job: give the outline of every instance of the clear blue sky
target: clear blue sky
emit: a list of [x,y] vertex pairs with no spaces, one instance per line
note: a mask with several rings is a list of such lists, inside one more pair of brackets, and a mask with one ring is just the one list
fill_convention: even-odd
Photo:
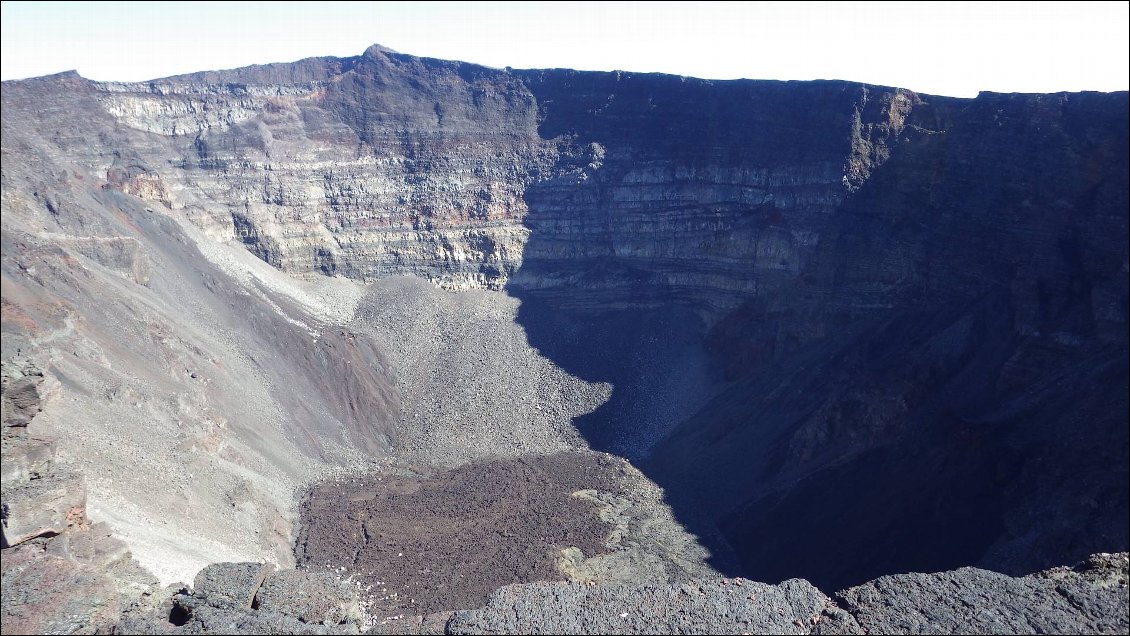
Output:
[[655,71],[710,78],[843,79],[905,87],[924,93],[971,96],[979,90],[1041,92],[1068,90],[1124,90],[1128,88],[1130,2],[828,3],[605,3],[221,2],[2,2],[2,78],[14,79],[76,69],[85,77],[101,80],[142,80],[188,72],[294,60],[317,55],[354,56],[375,42],[414,55],[463,60],[498,67],[566,67],[591,70]]

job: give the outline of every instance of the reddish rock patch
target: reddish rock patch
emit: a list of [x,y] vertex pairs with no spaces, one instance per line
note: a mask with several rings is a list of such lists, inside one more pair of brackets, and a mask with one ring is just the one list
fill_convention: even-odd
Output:
[[347,482],[327,482],[313,489],[302,506],[303,525],[295,551],[300,568],[342,567],[361,582],[375,615],[419,614],[481,606],[492,591],[505,584],[565,579],[556,567],[556,557],[564,547],[578,547],[587,556],[602,552],[611,527],[599,519],[592,505],[569,495],[581,489],[595,489],[623,494],[618,459],[589,453],[565,453],[551,456],[472,463],[449,471],[420,476],[373,475]]

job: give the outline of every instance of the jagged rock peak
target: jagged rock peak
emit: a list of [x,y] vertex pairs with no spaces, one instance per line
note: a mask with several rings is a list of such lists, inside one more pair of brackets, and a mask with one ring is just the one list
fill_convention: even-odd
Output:
[[378,57],[389,54],[400,54],[400,52],[377,43],[375,43],[367,48],[362,55],[369,58]]

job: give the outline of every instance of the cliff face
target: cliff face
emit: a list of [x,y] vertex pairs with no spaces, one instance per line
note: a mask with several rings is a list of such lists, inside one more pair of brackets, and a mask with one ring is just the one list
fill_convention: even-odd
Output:
[[[511,72],[395,54],[375,47],[356,59],[315,61],[178,77],[141,84],[86,83],[71,77],[69,89],[82,91],[117,122],[114,132],[85,159],[111,186],[180,212],[218,239],[238,239],[265,261],[288,272],[338,274],[360,280],[405,273],[421,275],[448,287],[501,288],[520,270],[515,288],[565,293],[582,287],[598,303],[615,298],[641,305],[684,300],[710,309],[732,306],[761,288],[772,289],[796,276],[816,246],[828,214],[884,160],[908,122],[931,117],[934,109],[913,93],[841,83],[787,83],[713,82],[666,76],[539,71]],[[147,132],[136,144],[131,131]]]
[[544,137],[566,136],[588,152],[579,173],[535,184],[527,190],[531,236],[525,252],[525,265],[512,286],[520,292],[549,291],[559,297],[573,293],[580,304],[686,304],[714,314],[754,295],[769,294],[797,278],[815,252],[837,206],[883,162],[909,119],[928,118],[932,108],[911,92],[841,83],[715,82],[668,76],[550,72],[524,74],[544,113],[540,129]]
[[226,73],[186,76],[144,84],[91,84],[87,89],[122,126],[147,132],[150,148],[128,150],[132,156],[106,167],[110,184],[185,214],[215,238],[240,240],[260,258],[288,273],[342,275],[362,281],[395,274],[416,274],[453,288],[481,287],[498,289],[520,264],[526,238],[524,188],[552,166],[558,154],[557,143],[537,137],[535,99],[518,79],[506,73],[469,65],[390,54],[376,46],[358,58],[250,68]]
[[907,138],[869,180],[838,207],[833,227],[793,286],[779,294],[754,297],[714,326],[707,341],[737,381],[655,450],[653,459],[678,498],[722,512],[726,532],[746,563],[774,580],[802,572],[833,588],[886,570],[928,571],[965,561],[1012,572],[1049,565],[1055,553],[1081,555],[1094,543],[1125,544],[1127,445],[1127,95],[1082,95],[982,96],[953,110],[943,131]]
[[[532,346],[569,374],[614,386],[606,405],[573,421],[594,446],[642,459],[688,523],[709,537],[717,522],[749,574],[761,578],[808,576],[829,588],[897,570],[978,564],[1022,572],[1127,546],[1127,94],[992,95],[965,101],[843,82],[715,82],[662,75],[500,70],[401,55],[374,46],[360,56],[203,73],[138,84],[97,83],[66,75],[4,85],[5,211],[32,235],[49,226],[68,237],[36,239],[97,261],[138,283],[158,275],[178,223],[210,240],[241,244],[261,260],[314,286],[353,284],[319,274],[364,281],[411,273],[448,288],[501,290],[522,300],[516,316]],[[374,452],[392,444],[397,396],[376,348],[354,339],[298,292],[252,291],[291,318],[231,310],[241,292],[208,271],[200,284],[221,295],[215,310],[238,331],[292,333],[249,348],[292,359],[301,371],[262,384],[287,413],[283,430],[319,439],[341,423],[343,447]],[[5,334],[29,302],[5,278]],[[300,333],[308,328],[325,336],[309,355]],[[325,413],[336,423],[323,429],[304,423]]]

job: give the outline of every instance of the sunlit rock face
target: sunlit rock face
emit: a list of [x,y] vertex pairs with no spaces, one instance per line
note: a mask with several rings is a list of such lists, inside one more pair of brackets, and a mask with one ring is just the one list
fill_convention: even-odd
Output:
[[375,48],[358,58],[250,68],[219,74],[202,74],[143,84],[100,84],[92,87],[104,109],[126,127],[147,132],[153,146],[133,169],[108,167],[124,189],[182,211],[215,237],[241,239],[258,257],[288,272],[338,274],[361,280],[396,274],[418,274],[451,288],[500,288],[520,263],[528,231],[521,223],[527,211],[522,189],[551,167],[558,153],[556,143],[538,138],[536,101],[519,80],[507,74],[471,66],[392,55]]

